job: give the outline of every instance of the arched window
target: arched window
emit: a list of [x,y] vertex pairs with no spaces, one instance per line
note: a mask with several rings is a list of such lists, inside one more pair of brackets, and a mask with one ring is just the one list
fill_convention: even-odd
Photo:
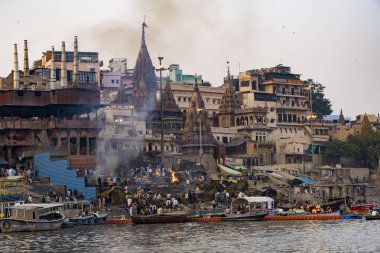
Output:
[[236,126],[239,126],[239,118],[237,118],[236,121]]

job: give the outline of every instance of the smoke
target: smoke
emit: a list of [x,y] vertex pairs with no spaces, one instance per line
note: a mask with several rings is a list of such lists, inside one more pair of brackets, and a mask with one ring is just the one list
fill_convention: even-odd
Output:
[[[129,2],[119,7],[125,11],[125,18],[116,18],[94,25],[80,28],[79,34],[100,51],[100,57],[105,61],[114,57],[128,57],[128,68],[133,68],[135,63],[141,40],[141,25],[146,14],[145,22],[149,26],[146,30],[146,41],[154,66],[158,65],[157,55],[164,56],[163,64],[167,66],[177,62],[186,74],[202,73],[204,81],[210,81],[214,85],[221,85],[226,72],[225,62],[229,60],[236,66],[255,48],[253,43],[245,37],[251,37],[255,32],[255,11],[254,4],[250,1],[241,1],[237,4],[233,2],[209,1],[194,0],[186,1],[165,0],[161,1],[143,0]],[[234,42],[231,46],[231,38],[235,38]],[[226,17],[225,13],[230,13]]]

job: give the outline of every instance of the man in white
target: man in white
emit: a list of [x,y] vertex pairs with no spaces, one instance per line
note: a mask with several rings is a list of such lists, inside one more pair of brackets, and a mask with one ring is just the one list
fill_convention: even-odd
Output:
[[373,216],[378,216],[379,214],[380,213],[375,210],[373,210],[371,214]]

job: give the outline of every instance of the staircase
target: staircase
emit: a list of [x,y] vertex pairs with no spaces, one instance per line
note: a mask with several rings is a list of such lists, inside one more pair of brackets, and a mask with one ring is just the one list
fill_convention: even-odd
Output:
[[60,160],[54,161],[50,160],[50,156],[49,152],[44,154],[38,154],[34,156],[34,165],[36,169],[37,167],[39,177],[49,177],[52,184],[57,185],[66,185],[66,189],[76,189],[83,194],[87,203],[89,203],[91,197],[96,197],[96,187],[86,187],[85,184],[84,178],[80,177],[77,177],[75,170],[68,170],[68,164],[69,164],[67,160]]

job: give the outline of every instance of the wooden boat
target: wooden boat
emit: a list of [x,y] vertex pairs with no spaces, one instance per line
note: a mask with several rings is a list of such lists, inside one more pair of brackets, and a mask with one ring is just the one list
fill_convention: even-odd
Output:
[[136,224],[150,224],[169,223],[182,223],[186,222],[186,214],[172,214],[168,215],[164,214],[166,215],[136,215],[131,217],[133,223]]
[[1,232],[5,233],[12,232],[27,232],[55,230],[61,228],[63,222],[64,222],[65,217],[58,209],[63,206],[60,204],[25,204],[23,205],[15,206],[7,208],[5,218],[0,219],[0,228]]
[[206,217],[225,217],[225,210],[205,210],[201,211],[195,211],[188,214],[187,217],[199,218]]
[[373,215],[375,216],[370,215],[366,215],[365,218],[367,220],[380,220],[380,215]]
[[357,205],[351,205],[351,210],[357,212],[355,213],[359,213],[363,214],[366,213],[370,210],[372,210],[376,209],[376,205],[375,207],[373,204],[361,204]]
[[264,219],[264,217],[268,215],[270,210],[273,208],[274,199],[267,197],[240,197],[242,198],[232,199],[230,213],[226,214],[226,216],[221,218],[224,221],[259,221]]
[[264,220],[264,218],[269,214],[267,213],[250,213],[246,214],[227,214],[226,217],[221,217],[222,221],[259,221]]
[[79,225],[88,225],[103,224],[106,222],[108,215],[108,213],[95,213],[87,215],[86,215],[73,218],[69,218],[69,221],[72,223]]

